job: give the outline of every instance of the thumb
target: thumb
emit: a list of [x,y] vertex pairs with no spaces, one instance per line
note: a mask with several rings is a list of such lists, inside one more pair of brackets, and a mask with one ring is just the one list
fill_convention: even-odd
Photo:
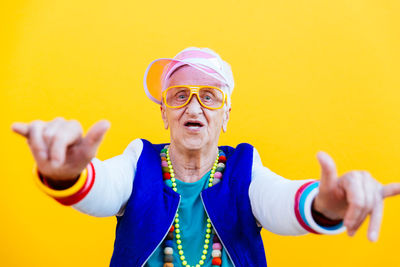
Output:
[[320,188],[330,188],[335,184],[337,176],[336,166],[334,160],[326,153],[322,151],[318,152],[317,157],[321,167],[321,173]]
[[400,183],[390,183],[392,184],[385,185],[383,188],[383,196],[384,198],[397,195],[400,194]]
[[110,126],[110,122],[106,120],[101,120],[93,125],[88,131],[86,135],[83,140],[84,144],[89,147],[89,152],[90,156],[94,156],[96,153],[97,149],[100,144],[102,140],[104,135],[109,128]]
[[29,133],[29,124],[17,122],[16,122],[12,124],[11,129],[16,133],[20,134],[21,136],[28,137]]

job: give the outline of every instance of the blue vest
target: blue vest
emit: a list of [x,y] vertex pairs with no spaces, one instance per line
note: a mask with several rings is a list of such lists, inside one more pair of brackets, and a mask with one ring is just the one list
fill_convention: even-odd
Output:
[[[163,182],[161,165],[160,152],[165,144],[154,145],[143,139],[143,150],[138,161],[131,196],[126,206],[124,215],[117,218],[116,237],[110,266],[125,266],[129,267],[143,266],[156,248],[163,242],[171,226],[180,202],[180,195],[175,192]],[[260,233],[261,228],[257,226],[256,221],[252,213],[248,192],[251,179],[253,152],[253,146],[243,143],[238,145],[236,149],[226,146],[219,147],[225,152],[227,160],[225,171],[221,182],[203,191],[201,196],[206,211],[218,236],[235,266],[253,266],[262,267],[267,266],[262,239]]]

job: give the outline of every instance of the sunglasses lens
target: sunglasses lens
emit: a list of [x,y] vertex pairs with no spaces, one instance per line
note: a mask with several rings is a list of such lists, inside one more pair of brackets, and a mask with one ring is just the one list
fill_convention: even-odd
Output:
[[211,108],[218,108],[222,106],[224,98],[222,91],[216,88],[208,87],[202,87],[199,92],[199,96],[202,103],[204,105]]
[[187,102],[190,95],[190,89],[185,87],[172,87],[167,90],[165,99],[167,104],[168,105],[172,107],[176,107],[184,105]]
[[[224,102],[224,94],[220,89],[211,87],[201,87],[198,92],[193,93],[197,94],[202,105],[209,108],[216,109],[221,108]],[[167,105],[171,107],[179,107],[183,106],[189,102],[191,93],[191,89],[187,87],[181,86],[175,87],[169,87],[165,93],[165,100]]]

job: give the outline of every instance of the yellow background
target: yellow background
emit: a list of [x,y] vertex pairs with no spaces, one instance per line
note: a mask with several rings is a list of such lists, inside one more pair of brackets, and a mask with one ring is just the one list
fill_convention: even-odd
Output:
[[[112,125],[99,150],[98,158],[105,159],[121,153],[130,141],[136,138],[146,138],[155,143],[168,141],[168,132],[163,130],[159,107],[146,98],[142,84],[143,75],[148,63],[157,57],[171,57],[187,46],[211,47],[231,64],[236,81],[231,118],[227,133],[221,136],[220,144],[234,145],[248,141],[258,149],[266,166],[285,177],[296,179],[319,177],[319,166],[315,156],[320,149],[334,156],[340,174],[356,169],[367,169],[382,183],[400,181],[399,122],[400,48],[400,1],[368,1],[355,0],[319,1],[227,1],[103,1],[1,1],[0,21],[1,145],[2,182],[0,188],[0,266],[108,266],[113,247],[116,218],[93,218],[58,204],[37,189],[31,177],[33,161],[25,140],[10,131],[10,124],[15,121],[50,120],[57,116],[78,119],[86,130],[99,119],[108,119]],[[354,239],[342,234],[338,236],[321,236],[283,237],[262,231],[269,266],[399,266],[400,216],[400,197],[386,200],[381,235],[378,243],[367,242],[365,222]]]

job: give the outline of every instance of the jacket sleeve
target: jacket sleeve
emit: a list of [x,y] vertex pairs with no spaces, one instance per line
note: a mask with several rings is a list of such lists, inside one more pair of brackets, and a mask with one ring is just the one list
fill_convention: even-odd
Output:
[[308,180],[298,180],[294,181],[283,178],[262,165],[262,163],[258,151],[254,148],[253,156],[252,179],[249,189],[249,195],[253,214],[259,223],[266,229],[274,233],[282,235],[299,235],[306,234],[308,231],[302,228],[296,218],[294,211],[294,202],[296,191]]
[[256,149],[254,148],[253,156],[252,179],[249,189],[249,196],[253,214],[258,222],[266,229],[274,233],[282,235],[300,235],[308,233],[325,234],[336,234],[345,231],[343,223],[329,227],[325,227],[318,224],[314,219],[311,212],[313,200],[318,192],[318,181],[312,180],[291,180],[283,178],[270,170],[262,164],[260,157]]
[[113,215],[122,216],[124,211],[125,206],[131,196],[133,182],[136,171],[136,167],[143,148],[143,142],[139,139],[134,139],[127,147],[122,154],[104,161],[94,158],[91,163],[94,168],[93,176],[94,182],[92,187],[87,195],[77,203],[72,206],[75,209],[86,214],[98,217],[115,216]]

